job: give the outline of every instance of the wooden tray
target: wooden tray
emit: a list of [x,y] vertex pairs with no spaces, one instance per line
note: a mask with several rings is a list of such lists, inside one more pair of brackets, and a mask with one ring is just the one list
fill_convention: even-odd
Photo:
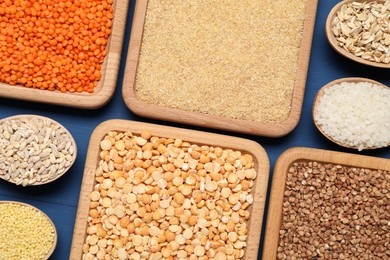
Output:
[[297,161],[310,161],[327,162],[329,163],[362,168],[377,169],[390,171],[390,160],[386,159],[332,151],[298,147],[300,148],[292,148],[283,153],[277,160],[274,171],[268,210],[265,237],[262,258],[265,259],[276,259],[279,240],[279,233],[282,221],[282,211],[284,195],[288,170],[293,163]]
[[299,55],[298,66],[295,85],[293,92],[291,103],[291,110],[287,119],[281,123],[273,124],[264,123],[247,120],[242,120],[214,115],[191,112],[149,104],[137,99],[135,91],[135,80],[142,40],[145,19],[148,1],[137,1],[136,4],[131,35],[126,64],[123,86],[123,98],[128,108],[138,115],[150,118],[159,119],[181,123],[200,126],[264,136],[273,137],[278,137],[286,135],[294,129],[298,123],[301,113],[307,73],[308,67],[317,6],[318,0],[308,0],[308,4],[301,45]]
[[122,46],[123,41],[129,2],[128,0],[116,0],[114,4],[112,33],[106,47],[107,53],[101,71],[102,76],[98,84],[95,88],[94,93],[75,93],[44,90],[29,88],[17,85],[13,86],[4,83],[0,83],[0,97],[45,103],[79,108],[92,109],[98,108],[106,104],[111,98],[115,90],[119,69]]
[[82,183],[77,213],[73,237],[72,247],[70,255],[70,259],[82,259],[82,247],[85,240],[88,213],[89,211],[90,195],[93,190],[95,183],[95,172],[99,162],[100,142],[109,131],[116,131],[120,132],[131,131],[132,133],[139,134],[144,130],[151,130],[153,135],[162,137],[179,138],[192,143],[219,146],[225,148],[229,148],[251,154],[254,158],[255,166],[258,175],[255,181],[255,185],[252,191],[254,202],[251,208],[251,217],[249,220],[249,227],[246,252],[246,259],[257,259],[266,195],[269,173],[269,162],[268,157],[264,149],[256,142],[244,139],[222,135],[157,125],[123,120],[110,120],[103,123],[96,128],[92,134],[89,145]]

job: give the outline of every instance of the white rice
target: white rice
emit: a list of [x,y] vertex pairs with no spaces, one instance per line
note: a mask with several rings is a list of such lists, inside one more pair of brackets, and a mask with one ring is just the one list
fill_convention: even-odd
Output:
[[320,100],[315,119],[325,133],[337,141],[348,146],[357,147],[359,151],[369,148],[376,147],[384,147],[390,144],[390,88],[386,88],[367,82],[356,83],[344,82],[325,89],[325,93]]

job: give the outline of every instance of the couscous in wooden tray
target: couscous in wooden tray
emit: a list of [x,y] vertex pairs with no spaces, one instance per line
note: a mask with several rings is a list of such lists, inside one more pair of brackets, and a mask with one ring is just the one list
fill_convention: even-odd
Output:
[[7,11],[0,19],[2,26],[0,40],[1,47],[0,53],[3,58],[0,62],[0,97],[53,104],[72,107],[93,109],[101,107],[111,99],[116,86],[129,1],[123,0],[97,0],[93,1],[76,1],[72,3],[68,1],[61,1],[47,5],[39,2],[33,3],[22,3],[16,2],[4,7]]
[[265,150],[255,142],[239,138],[202,132],[122,120],[111,120],[103,123],[95,129],[90,140],[75,225],[70,259],[77,259],[109,256],[121,259],[156,259],[176,257],[190,259],[196,259],[202,256],[213,256],[217,259],[225,259],[228,255],[237,259],[257,259],[269,172],[269,161]]
[[146,117],[200,126],[264,136],[277,137],[285,135],[294,129],[300,119],[315,20],[317,1],[240,1],[235,0],[206,2],[200,0],[194,1],[165,1],[149,0],[136,2],[134,18],[126,64],[123,87],[123,96],[126,104],[134,113]]

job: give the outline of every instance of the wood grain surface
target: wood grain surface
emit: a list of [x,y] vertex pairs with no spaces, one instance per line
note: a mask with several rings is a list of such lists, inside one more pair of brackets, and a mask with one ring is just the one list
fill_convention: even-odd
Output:
[[296,147],[298,148],[292,148],[286,151],[277,159],[274,170],[270,196],[268,210],[264,244],[262,258],[265,260],[276,259],[279,240],[279,233],[282,221],[282,211],[284,195],[288,170],[293,163],[297,161],[312,161],[332,163],[346,166],[390,171],[390,160],[386,159],[360,155],[317,149]]
[[153,136],[172,138],[178,138],[195,144],[217,146],[241,151],[252,155],[254,159],[257,175],[252,193],[254,198],[254,202],[250,209],[251,213],[248,226],[248,231],[247,246],[245,254],[247,260],[253,260],[257,259],[258,250],[263,219],[266,195],[269,173],[269,159],[264,149],[256,142],[244,139],[222,135],[190,130],[151,124],[122,120],[110,120],[103,123],[96,128],[93,133],[90,140],[84,172],[74,230],[72,244],[70,259],[75,260],[82,259],[82,247],[84,243],[86,235],[87,219],[89,210],[90,196],[95,184],[95,172],[99,162],[100,142],[109,131],[114,131],[121,132],[130,131],[135,134],[139,134],[144,130],[151,130]]
[[128,108],[138,115],[151,118],[212,128],[263,136],[274,137],[278,137],[286,135],[294,129],[298,123],[301,113],[308,67],[317,6],[317,0],[308,0],[308,4],[303,33],[299,54],[297,74],[291,102],[291,110],[287,119],[283,122],[272,124],[258,122],[247,120],[242,120],[196,112],[192,112],[149,104],[137,99],[135,91],[135,82],[137,69],[142,41],[143,29],[147,10],[148,0],[144,1],[137,1],[136,4],[130,41],[126,63],[123,87],[122,91],[124,100]]
[[114,92],[116,85],[119,70],[121,53],[126,23],[129,0],[118,0],[114,1],[113,10],[113,21],[112,32],[106,47],[107,53],[101,71],[102,76],[98,84],[95,88],[94,93],[75,93],[44,90],[29,88],[17,85],[13,86],[4,83],[0,83],[0,97],[37,102],[80,108],[91,109],[96,109],[106,104],[111,98]]
[[343,47],[339,46],[339,43],[334,35],[332,31],[332,23],[337,14],[340,10],[342,6],[349,3],[356,2],[364,3],[371,2],[385,3],[387,0],[344,0],[335,5],[329,13],[326,22],[325,30],[326,32],[326,36],[332,48],[337,52],[343,56],[347,58],[356,62],[370,66],[382,68],[390,68],[390,64],[382,63],[375,62],[363,59],[345,50]]

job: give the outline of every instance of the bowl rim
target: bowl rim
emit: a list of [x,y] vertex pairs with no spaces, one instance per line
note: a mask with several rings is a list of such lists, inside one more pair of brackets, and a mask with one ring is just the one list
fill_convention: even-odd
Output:
[[[333,86],[338,85],[344,82],[353,83],[366,82],[370,83],[386,88],[390,89],[388,86],[382,83],[375,80],[370,79],[361,77],[347,77],[343,78],[340,78],[332,81],[326,84],[319,89],[313,101],[312,110],[312,118],[315,125],[319,132],[321,132],[326,138],[334,143],[346,148],[353,149],[358,149],[358,147],[356,146],[350,146],[343,143],[334,139],[323,130],[316,119],[317,112],[318,106],[322,97],[325,93],[324,94],[324,90]],[[364,147],[363,150],[372,150],[376,149],[385,148],[386,147]]]
[[0,200],[0,204],[17,204],[26,207],[30,208],[40,213],[47,219],[54,229],[54,239],[53,237],[52,245],[44,257],[45,260],[49,258],[53,253],[57,245],[58,241],[58,233],[55,225],[48,215],[44,212],[38,208],[30,204],[24,202],[16,201],[4,200]]
[[[64,175],[66,174],[73,165],[77,158],[77,144],[74,138],[67,128],[55,120],[51,118],[44,116],[40,115],[28,114],[19,114],[0,119],[0,123],[4,121],[9,120],[24,118],[33,118],[44,119],[48,120],[62,128],[70,138],[70,140],[74,148],[74,150],[71,163],[62,174],[57,175],[56,177],[45,182],[37,182],[33,184],[28,184],[25,186],[38,186],[50,183],[58,179]],[[16,184],[14,181],[2,179],[10,183]]]
[[390,67],[390,63],[386,64],[387,63],[382,63],[370,61],[363,59],[345,50],[343,47],[339,46],[338,42],[333,34],[332,29],[332,22],[337,13],[341,8],[344,5],[348,3],[354,2],[358,2],[362,3],[367,2],[384,2],[387,0],[344,0],[335,5],[328,14],[325,25],[325,31],[326,37],[329,43],[333,49],[341,55],[349,59],[364,65],[381,68],[385,68],[389,69]]

